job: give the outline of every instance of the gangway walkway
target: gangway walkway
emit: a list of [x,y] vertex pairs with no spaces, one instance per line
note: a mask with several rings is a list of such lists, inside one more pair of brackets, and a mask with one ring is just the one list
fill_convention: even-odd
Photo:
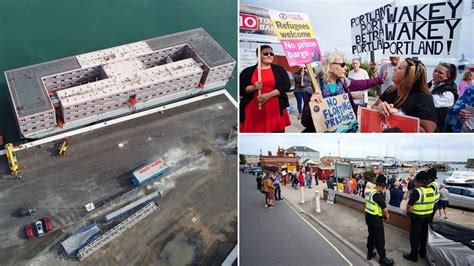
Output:
[[89,256],[115,238],[141,220],[158,209],[158,207],[155,202],[150,202],[150,203],[116,226],[111,229],[101,236],[93,241],[78,252],[77,257],[80,262]]

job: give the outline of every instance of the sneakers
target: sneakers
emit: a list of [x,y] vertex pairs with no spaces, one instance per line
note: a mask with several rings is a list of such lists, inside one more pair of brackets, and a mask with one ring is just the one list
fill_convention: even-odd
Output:
[[367,256],[367,260],[371,260],[372,258],[376,256],[377,253],[375,251],[371,251],[369,252],[368,252]]
[[405,258],[405,259],[410,261],[417,262],[418,260],[418,258],[416,257],[411,256],[411,254],[403,254],[403,258]]
[[268,208],[268,204],[265,204],[265,208]]
[[301,118],[301,114],[298,114],[297,119],[300,120]]
[[381,265],[392,265],[394,264],[394,260],[390,258],[384,257],[385,258],[380,258],[379,263]]

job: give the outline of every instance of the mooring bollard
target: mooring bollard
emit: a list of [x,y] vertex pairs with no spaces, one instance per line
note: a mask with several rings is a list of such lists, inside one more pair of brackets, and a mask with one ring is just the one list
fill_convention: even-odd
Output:
[[304,204],[305,203],[304,198],[304,187],[300,187],[301,193],[301,204]]
[[315,209],[316,213],[320,213],[321,212],[320,205],[320,194],[319,190],[316,190],[315,193]]

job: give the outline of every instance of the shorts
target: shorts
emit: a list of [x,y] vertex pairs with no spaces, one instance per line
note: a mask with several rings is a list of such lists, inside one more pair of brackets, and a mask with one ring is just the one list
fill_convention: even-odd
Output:
[[443,200],[439,200],[438,203],[438,209],[446,209],[448,201]]

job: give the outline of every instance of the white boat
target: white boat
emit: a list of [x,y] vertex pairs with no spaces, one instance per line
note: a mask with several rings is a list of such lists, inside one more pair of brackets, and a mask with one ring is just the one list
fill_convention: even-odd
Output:
[[474,187],[474,172],[472,171],[454,171],[450,177],[445,179],[443,182],[448,185],[462,186],[467,187]]

